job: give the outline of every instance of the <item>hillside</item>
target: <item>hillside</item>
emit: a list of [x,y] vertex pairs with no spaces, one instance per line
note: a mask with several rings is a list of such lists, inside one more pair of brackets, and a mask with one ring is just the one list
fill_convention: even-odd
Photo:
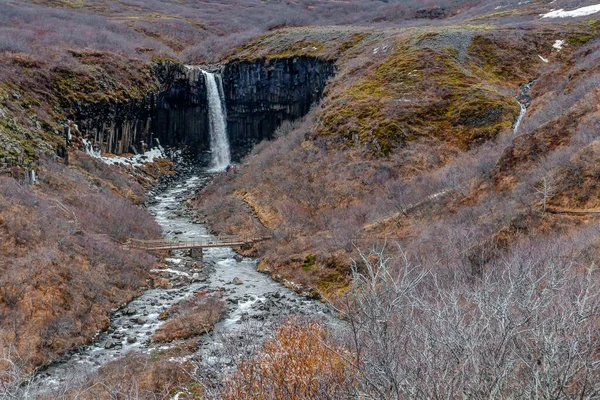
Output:
[[[598,218],[600,211],[600,6],[579,0],[412,0],[284,1],[0,0],[0,398],[38,397],[29,391],[30,373],[92,342],[108,350],[113,342],[155,344],[106,363],[81,380],[65,376],[59,389],[38,398],[291,398],[295,399],[394,398],[597,398],[600,392],[597,325],[600,317]],[[238,252],[258,260],[257,268],[304,297],[269,290],[264,296],[232,295],[253,283],[222,279],[214,291],[206,287],[157,312],[119,309],[127,333],[153,318],[166,323],[155,332],[139,330],[139,338],[117,333],[104,343],[94,341],[111,326],[116,309],[150,289],[188,288],[207,281],[219,263],[253,263],[232,253],[215,262],[123,248],[127,238],[182,240],[180,228],[159,224],[146,208],[148,189],[161,181],[156,190],[173,189],[173,203],[165,202],[164,211],[189,220],[193,238],[201,222],[215,235],[272,236]],[[207,74],[217,74],[235,169],[203,174],[210,155],[211,112]],[[206,335],[231,312],[243,330],[228,337]],[[193,162],[174,166],[165,156],[186,153]],[[175,299],[156,295],[151,306]],[[189,189],[195,200],[179,194]]]
[[[408,249],[424,245],[423,238],[432,243],[445,242],[444,246],[464,248],[455,263],[470,263],[470,250],[486,243],[503,249],[523,234],[567,233],[590,217],[583,215],[578,219],[548,210],[595,210],[585,199],[594,197],[588,169],[582,165],[580,151],[593,157],[597,94],[597,21],[585,21],[572,24],[543,23],[534,28],[491,28],[486,25],[476,25],[384,31],[369,34],[342,30],[306,34],[306,41],[325,54],[336,54],[325,47],[337,43],[344,51],[338,51],[337,73],[327,86],[323,102],[303,121],[283,126],[271,143],[262,143],[241,163],[239,175],[220,177],[199,199],[205,216],[217,230],[236,232],[257,228],[250,218],[240,226],[240,217],[250,206],[266,226],[276,232],[279,241],[257,249],[262,268],[305,287],[315,287],[327,296],[348,287],[348,264],[355,255],[353,248],[397,240]],[[540,210],[539,183],[546,177],[552,177],[552,190],[547,193],[547,210]],[[520,112],[519,100],[530,106],[518,129],[512,129]],[[581,184],[585,181],[586,195],[573,181],[572,168],[581,169]],[[300,32],[290,30],[275,35],[278,43]],[[452,243],[464,240],[451,232],[469,231],[467,243]],[[255,46],[267,45],[273,40],[267,36]],[[331,41],[334,35],[345,35],[346,41]],[[529,82],[534,82],[526,95],[521,92]],[[553,46],[558,39],[566,44],[560,49]],[[326,37],[322,46],[312,38]],[[427,248],[425,253],[433,256],[437,250]],[[519,220],[520,228],[510,227]]]
[[148,277],[148,272],[157,260],[148,253],[124,251],[118,241],[131,237],[157,238],[161,231],[149,215],[135,204],[143,200],[144,188],[114,170],[82,153],[74,153],[70,169],[50,158],[41,158],[39,170],[39,185],[33,188],[7,176],[0,176],[0,236],[2,240],[0,248],[0,272],[2,279],[0,286],[0,317],[2,324],[0,331],[0,342],[7,356],[11,355],[20,359],[26,369],[52,361],[67,351],[88,341],[101,329],[106,329],[110,311],[137,295]]

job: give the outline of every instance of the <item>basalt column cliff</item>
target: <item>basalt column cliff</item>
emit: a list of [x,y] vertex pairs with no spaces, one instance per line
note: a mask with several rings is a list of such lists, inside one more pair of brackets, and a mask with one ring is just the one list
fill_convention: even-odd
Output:
[[[210,144],[206,79],[200,68],[190,67],[175,63],[160,63],[154,69],[158,90],[149,92],[144,98],[115,103],[100,104],[96,103],[80,105],[73,116],[83,133],[95,142],[97,147],[103,151],[117,154],[140,151],[144,145],[155,146],[157,138],[162,145],[189,145],[208,150]],[[311,105],[321,97],[327,80],[334,72],[334,63],[311,57],[296,57],[279,59],[248,61],[234,61],[215,71],[221,73],[225,95],[229,139],[233,149],[243,149],[265,138],[270,138],[281,122],[301,117],[307,113]]]
[[230,63],[225,66],[223,73],[225,93],[228,111],[228,129],[231,142],[236,147],[243,147],[254,142],[270,137],[282,121],[295,119],[306,114],[313,103],[321,98],[327,79],[333,75],[334,69],[333,63],[314,58],[304,57],[302,58],[293,58]]

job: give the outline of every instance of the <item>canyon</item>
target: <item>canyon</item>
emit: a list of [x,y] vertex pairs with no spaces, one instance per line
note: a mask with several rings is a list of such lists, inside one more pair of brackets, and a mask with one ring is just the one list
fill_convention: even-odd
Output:
[[[600,208],[600,68],[599,10],[583,1],[442,0],[424,8],[422,1],[196,1],[26,0],[22,3],[0,2],[0,260],[0,394],[20,398],[248,398],[340,399],[349,398],[596,398],[600,392],[596,328],[600,310],[599,233],[595,222]],[[270,238],[238,248],[206,250],[202,261],[182,251],[169,254],[130,247],[128,243],[247,235]]]

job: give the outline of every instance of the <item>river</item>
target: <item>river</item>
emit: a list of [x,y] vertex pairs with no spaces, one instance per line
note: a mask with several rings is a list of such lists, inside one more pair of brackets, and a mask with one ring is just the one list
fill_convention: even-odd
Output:
[[[230,248],[210,248],[204,250],[202,263],[205,267],[197,268],[200,262],[189,257],[186,251],[178,251],[165,260],[164,268],[152,271],[155,276],[167,279],[171,287],[149,289],[139,297],[112,313],[110,328],[98,335],[92,344],[73,353],[38,374],[28,398],[63,390],[68,387],[76,387],[95,374],[102,365],[126,356],[131,352],[149,352],[169,345],[154,343],[151,338],[155,331],[166,322],[159,319],[159,315],[173,305],[201,290],[221,291],[228,306],[226,316],[216,325],[213,333],[202,337],[202,344],[195,357],[204,363],[228,363],[222,343],[227,337],[251,333],[256,344],[273,332],[273,327],[279,323],[282,317],[293,314],[327,317],[329,310],[324,304],[302,297],[273,280],[268,276],[257,271],[257,260],[239,256]],[[184,204],[208,179],[207,175],[197,175],[182,179],[159,192],[150,194],[152,200],[148,209],[162,228],[164,237],[171,239],[191,239],[211,236],[206,227],[194,221]]]

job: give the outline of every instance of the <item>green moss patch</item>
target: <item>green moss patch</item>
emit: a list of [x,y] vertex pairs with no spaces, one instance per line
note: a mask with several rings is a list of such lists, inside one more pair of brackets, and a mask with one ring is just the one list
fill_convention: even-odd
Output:
[[320,135],[342,138],[346,145],[363,145],[376,154],[386,155],[406,142],[421,136],[436,137],[466,150],[477,142],[493,138],[501,131],[510,128],[519,111],[519,106],[512,96],[500,92],[496,86],[483,80],[481,75],[456,60],[455,54],[444,49],[435,50],[427,48],[416,49],[400,42],[397,50],[380,64],[368,72],[364,77],[327,103],[321,115]]

